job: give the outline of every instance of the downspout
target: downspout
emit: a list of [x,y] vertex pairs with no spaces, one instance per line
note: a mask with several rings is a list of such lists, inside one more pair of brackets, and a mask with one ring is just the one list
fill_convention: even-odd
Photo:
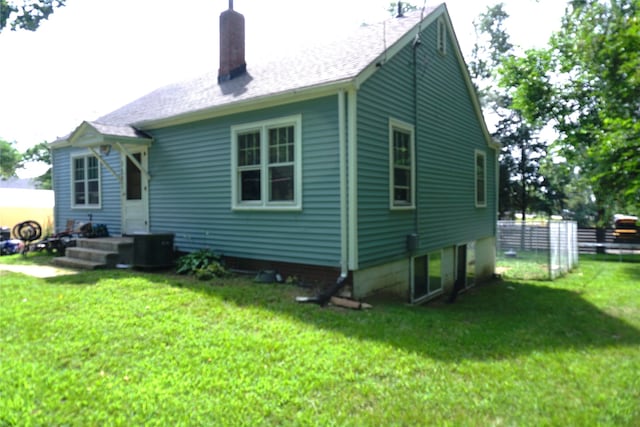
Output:
[[[334,285],[322,293],[315,296],[309,297],[304,296],[296,297],[296,301],[300,303],[315,303],[323,306],[327,304],[331,298],[343,288],[346,283],[349,271],[351,246],[350,243],[350,228],[352,197],[351,193],[347,194],[350,187],[350,179],[349,156],[347,138],[347,112],[345,91],[341,89],[338,93],[338,119],[339,159],[340,219],[340,230],[341,272]],[[351,129],[352,123],[348,123]],[[351,107],[349,111],[351,114]]]
[[348,212],[348,251],[349,269],[353,271],[358,270],[359,265],[358,248],[358,183],[357,174],[358,170],[357,157],[357,89],[353,88],[348,91],[347,108],[347,116],[348,120],[347,127],[347,160],[348,170],[347,174]]
[[349,230],[348,223],[348,205],[349,201],[347,195],[347,175],[348,171],[347,154],[347,144],[346,127],[347,123],[346,116],[346,99],[344,90],[338,91],[338,106],[339,148],[340,186],[340,213],[341,255],[341,270],[340,277],[343,281],[348,276],[349,266],[349,243],[348,234]]
[[414,155],[412,160],[414,164],[413,170],[414,178],[414,193],[413,193],[415,209],[414,210],[414,229],[418,239],[418,248],[419,246],[420,235],[419,214],[419,205],[418,201],[419,189],[419,184],[418,158],[419,150],[418,152],[419,112],[418,87],[418,54],[417,50],[421,43],[420,37],[421,27],[412,43],[413,53],[413,80],[414,110],[414,126],[413,145]]

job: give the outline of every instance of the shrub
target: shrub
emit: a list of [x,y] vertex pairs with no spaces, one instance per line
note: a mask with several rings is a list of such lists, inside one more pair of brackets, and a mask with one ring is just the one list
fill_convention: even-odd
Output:
[[176,263],[176,272],[179,274],[192,274],[202,280],[208,280],[214,277],[224,277],[228,275],[228,273],[224,266],[221,256],[208,249],[203,249],[183,256],[178,259]]
[[228,272],[220,262],[215,261],[205,267],[195,270],[195,276],[200,280],[210,280],[216,278],[226,277],[230,274]]

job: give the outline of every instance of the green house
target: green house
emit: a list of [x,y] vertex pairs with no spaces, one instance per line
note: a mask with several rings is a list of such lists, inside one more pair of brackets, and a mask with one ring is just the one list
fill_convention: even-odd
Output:
[[494,272],[497,199],[497,159],[499,146],[492,142],[444,4],[373,25],[362,26],[349,38],[258,64],[245,62],[244,17],[231,8],[220,15],[220,69],[199,78],[163,87],[97,120],[83,122],[66,137],[52,143],[56,225],[61,229],[67,218],[84,218],[90,214],[94,222],[106,224],[112,235],[136,233],[173,233],[177,250],[187,252],[208,247],[223,254],[230,266],[248,270],[270,269],[308,281],[332,282],[345,276],[356,299],[378,292],[392,293],[415,303],[444,293],[456,283],[467,286],[491,276]]

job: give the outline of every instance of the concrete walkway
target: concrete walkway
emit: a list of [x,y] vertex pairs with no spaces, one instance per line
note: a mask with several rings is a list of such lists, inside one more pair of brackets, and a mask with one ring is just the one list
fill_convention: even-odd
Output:
[[19,273],[35,277],[42,278],[55,277],[55,276],[75,274],[78,272],[74,270],[50,266],[28,265],[8,265],[0,264],[0,271],[7,271],[15,273]]

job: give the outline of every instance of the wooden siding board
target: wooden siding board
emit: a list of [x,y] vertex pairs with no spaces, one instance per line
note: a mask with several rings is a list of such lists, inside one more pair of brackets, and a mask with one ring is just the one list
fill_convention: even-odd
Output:
[[[168,128],[154,131],[155,143],[149,157],[152,182],[150,189],[150,219],[152,231],[170,231],[176,234],[175,241],[178,248],[184,251],[211,248],[228,256],[329,266],[338,266],[340,261],[339,171],[337,97],[327,97],[311,101]],[[247,211],[232,211],[231,206],[231,126],[295,115],[302,114],[303,209],[299,212]]]
[[[451,42],[452,33],[448,36],[447,56],[436,52],[436,23],[423,30],[417,56],[417,112],[419,119],[416,124],[413,89],[413,52],[411,46],[406,47],[362,85],[358,99],[358,210],[359,262],[361,266],[369,266],[407,255],[406,235],[419,230],[420,251],[432,250],[474,240],[494,234],[495,224],[495,152],[487,146],[464,79],[463,71],[457,61]],[[396,212],[389,209],[389,186],[388,121],[390,117],[416,125],[416,144],[417,229],[415,212]],[[475,149],[484,150],[487,155],[487,208],[475,208]]]

